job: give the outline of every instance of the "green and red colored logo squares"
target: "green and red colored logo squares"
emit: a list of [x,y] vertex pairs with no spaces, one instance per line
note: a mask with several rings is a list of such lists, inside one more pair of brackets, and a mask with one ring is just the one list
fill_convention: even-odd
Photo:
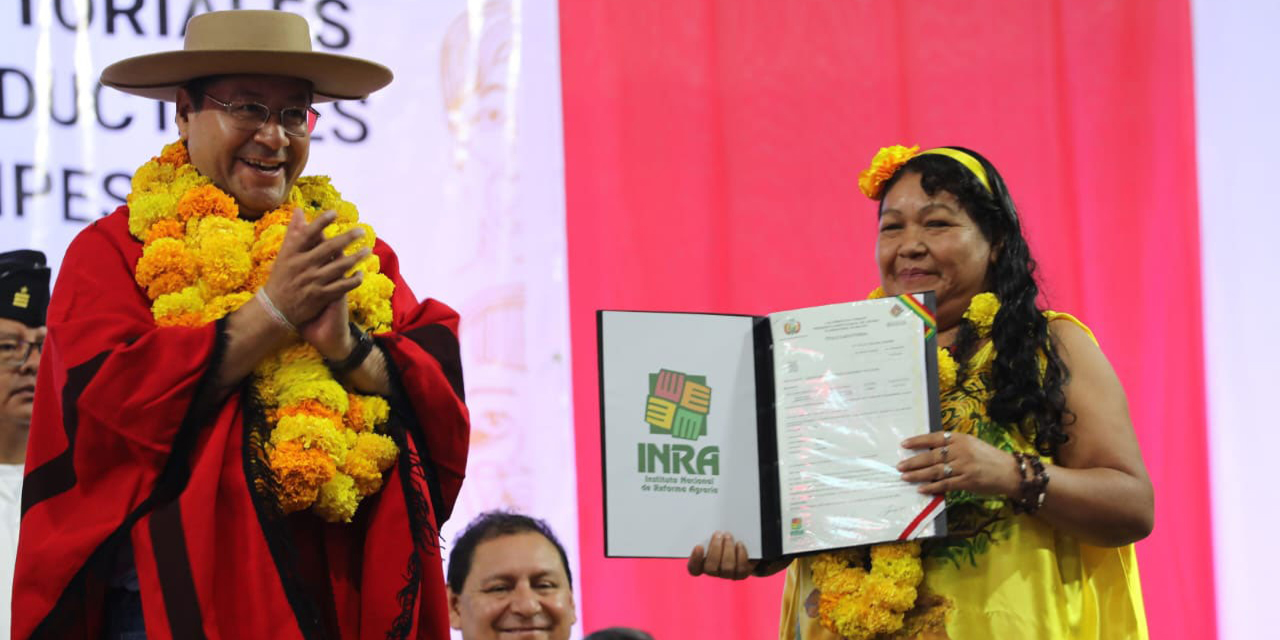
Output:
[[649,424],[651,434],[669,434],[678,439],[695,440],[707,433],[707,417],[709,413],[712,389],[706,385],[706,376],[696,376],[669,370],[663,369],[655,374],[649,374],[649,393],[646,404],[645,422]]

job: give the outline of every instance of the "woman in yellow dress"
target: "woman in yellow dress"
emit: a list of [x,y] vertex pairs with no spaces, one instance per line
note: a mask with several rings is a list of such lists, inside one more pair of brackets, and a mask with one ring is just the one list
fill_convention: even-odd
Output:
[[1153,492],[1132,427],[1122,385],[1087,327],[1070,315],[1038,308],[1034,266],[1013,204],[999,172],[980,154],[956,146],[929,150],[894,147],[882,149],[859,180],[863,193],[879,202],[876,253],[882,282],[871,297],[927,291],[936,292],[943,431],[907,439],[902,446],[910,453],[899,466],[903,478],[927,494],[947,494],[947,538],[759,563],[748,560],[745,547],[726,531],[714,534],[706,548],[698,545],[689,556],[689,573],[736,579],[787,571],[779,633],[780,640],[1033,638],[1038,639],[1144,639],[1148,636],[1133,543],[1149,535],[1154,521]]

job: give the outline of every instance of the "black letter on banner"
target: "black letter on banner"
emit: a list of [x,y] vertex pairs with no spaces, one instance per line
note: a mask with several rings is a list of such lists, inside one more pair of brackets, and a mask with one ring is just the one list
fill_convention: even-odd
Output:
[[159,35],[167,36],[168,32],[167,16],[168,0],[162,0],[156,3],[158,16],[159,30]]
[[137,35],[144,35],[143,29],[137,19],[136,14],[141,9],[143,0],[135,0],[130,7],[123,9],[118,9],[115,5],[115,0],[106,0],[106,32],[109,34],[115,34],[115,23],[118,16],[123,15],[127,17]]
[[186,17],[183,21],[183,25],[179,33],[180,36],[185,36],[187,22],[196,15],[196,8],[197,4],[202,4],[204,7],[204,12],[213,12],[214,8],[210,4],[209,0],[191,0],[187,12]]
[[324,11],[326,6],[332,4],[336,5],[344,11],[349,12],[349,8],[345,3],[340,0],[322,0],[317,4],[316,11],[322,22],[335,28],[340,32],[340,36],[336,41],[332,42],[326,39],[323,33],[316,36],[319,43],[330,49],[343,49],[349,46],[351,42],[351,35],[349,30],[345,26],[338,22],[329,18]]
[[116,124],[110,124],[105,121],[102,111],[102,101],[101,97],[104,86],[100,83],[95,86],[94,95],[95,116],[98,124],[102,127],[109,130],[118,130],[126,128],[132,121],[132,115],[126,115],[123,120]]
[[42,190],[38,191],[27,191],[24,178],[26,173],[31,171],[35,168],[31,165],[15,164],[15,185],[16,217],[23,217],[26,209],[25,202],[33,196],[39,196],[48,195],[51,191],[52,184],[50,176],[47,172],[43,175],[44,181],[44,186]]
[[[104,191],[113,199],[120,204],[125,204],[127,201],[127,195],[131,180],[131,176],[125,173],[117,172],[106,176],[103,182]],[[123,196],[112,189],[112,183],[122,179],[124,180],[126,188]],[[111,213],[111,211],[103,211],[100,216],[105,217]]]
[[[34,86],[31,78],[21,71],[15,68],[0,68],[0,120],[19,120],[31,115],[34,109]],[[14,74],[22,80],[26,89],[26,105],[20,113],[11,113],[7,111],[7,104],[5,88],[5,77],[9,74]]]
[[71,201],[75,198],[86,199],[84,194],[77,190],[73,190],[72,177],[82,177],[87,175],[83,170],[64,168],[63,171],[64,219],[69,221],[82,222],[86,223],[91,221],[90,218],[79,217],[73,214],[71,207]]
[[158,130],[162,132],[167,131],[167,110],[165,101],[157,101],[158,115]]
[[287,2],[299,2],[302,0],[273,0],[272,5],[274,10],[282,10],[282,6]]
[[[63,13],[63,0],[53,0],[53,3],[58,21],[67,29],[75,32],[82,25],[79,21],[74,24],[69,24],[66,20]],[[84,3],[86,5],[85,14],[74,16],[80,20],[83,20],[84,26],[88,26],[92,24],[93,12],[93,2],[88,1]]]
[[70,126],[75,124],[78,118],[78,87],[76,83],[76,77],[73,73],[71,77],[72,91],[72,113],[69,119],[63,119],[58,116],[54,103],[56,103],[56,82],[51,82],[50,91],[50,116],[53,121],[64,126]]
[[[368,138],[368,128],[365,122],[355,115],[343,110],[343,102],[334,102],[333,104],[335,111],[357,125],[359,128],[359,133],[353,137],[346,136],[340,130],[334,129],[334,136],[345,142],[352,143],[362,142]],[[368,101],[363,99],[358,102],[363,105]]]

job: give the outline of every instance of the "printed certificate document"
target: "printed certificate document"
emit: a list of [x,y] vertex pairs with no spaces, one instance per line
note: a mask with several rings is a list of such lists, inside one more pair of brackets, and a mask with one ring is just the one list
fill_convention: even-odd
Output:
[[945,534],[943,498],[920,495],[914,486],[900,480],[895,464],[914,453],[900,448],[902,439],[940,428],[932,293],[793,310],[764,316],[617,311],[598,311],[603,464],[607,557],[684,557],[714,531],[729,531],[745,543],[752,558],[768,558]]

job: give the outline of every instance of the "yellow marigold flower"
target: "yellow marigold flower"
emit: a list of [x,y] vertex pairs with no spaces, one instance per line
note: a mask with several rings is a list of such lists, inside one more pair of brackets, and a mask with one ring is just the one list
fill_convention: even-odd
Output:
[[200,272],[203,283],[214,296],[227,294],[241,288],[248,278],[253,267],[247,247],[241,244],[234,238],[223,236],[216,236],[202,239],[197,252],[201,267]]
[[178,292],[162,295],[153,302],[152,311],[155,316],[167,315],[179,312],[200,312],[205,304],[198,287],[190,286]]
[[210,216],[230,219],[237,218],[239,213],[238,206],[233,198],[212,184],[208,184],[185,191],[178,201],[177,206],[177,212],[181,220],[185,221],[194,218],[205,218]]
[[269,227],[259,234],[251,249],[251,256],[255,264],[269,268],[277,256],[287,231],[287,227],[277,225]]
[[173,211],[177,201],[175,196],[166,191],[150,191],[144,192],[134,191],[126,198],[129,209],[129,228],[131,235],[139,240],[145,239],[147,232],[153,224],[160,220],[174,217]]
[[336,467],[330,456],[317,449],[307,449],[297,442],[283,442],[270,448],[268,455],[268,465],[273,471],[280,488],[280,504],[285,513],[292,513],[309,507],[316,501],[321,487],[333,479],[337,474]]
[[332,187],[328,176],[311,176],[299,178],[296,183],[309,210],[314,210],[316,214],[338,209],[341,200],[341,194]]
[[399,453],[398,447],[389,436],[369,432],[357,433],[356,442],[349,453],[371,462],[379,473],[387,471],[397,460]]
[[348,275],[357,271],[361,271],[367,274],[380,273],[380,259],[378,255],[374,253],[370,253],[367,257],[357,263]]
[[378,273],[366,273],[363,282],[348,294],[348,304],[354,320],[358,326],[368,329],[372,327],[389,326],[392,320],[392,309],[390,300],[395,284],[385,275]]
[[194,188],[212,184],[211,180],[204,176],[192,165],[187,164],[177,168],[172,181],[169,187],[169,191],[177,197]]
[[358,221],[358,211],[355,205],[347,201],[343,200],[338,203],[336,208],[337,216],[336,222],[346,224],[351,224]]
[[950,390],[956,385],[958,372],[958,365],[951,355],[949,350],[939,347],[937,359],[940,391],[943,392]]
[[187,250],[182,241],[172,238],[160,238],[144,247],[143,254],[136,266],[135,280],[146,289],[148,297],[153,300],[163,295],[176,293],[193,284],[198,274],[195,258]]
[[146,162],[136,170],[131,179],[131,191],[135,193],[150,192],[163,190],[167,191],[168,184],[172,181],[175,174],[175,166],[154,161]]
[[383,398],[379,396],[363,396],[360,407],[362,415],[362,422],[370,429],[374,429],[383,425],[388,421],[390,409],[388,402]]
[[994,294],[989,292],[986,292],[973,296],[963,318],[972,324],[980,336],[986,337],[990,332],[994,319],[1000,308],[1000,302]]
[[311,380],[292,382],[287,374],[283,379],[278,396],[281,405],[288,405],[297,404],[305,400],[315,400],[327,407],[339,415],[345,414],[347,410],[347,394],[342,385],[332,379],[324,380]]
[[919,146],[908,147],[895,145],[890,147],[882,148],[875,155],[869,168],[860,173],[858,183],[863,194],[872,199],[879,199],[882,195],[881,191],[884,183],[889,180],[900,167],[917,154]]
[[245,304],[252,298],[253,294],[248,292],[237,292],[216,297],[209,301],[204,310],[204,318],[206,322],[211,322],[219,319],[238,309]]
[[285,442],[298,442],[306,448],[319,448],[331,456],[337,465],[343,464],[348,453],[349,447],[345,436],[337,421],[329,417],[304,415],[285,415],[280,412],[278,421],[270,436],[270,441],[273,445]]
[[882,299],[888,296],[881,286],[876,286],[872,291],[867,294],[866,299]]
[[329,522],[349,522],[354,514],[360,497],[356,489],[354,479],[347,475],[339,473],[321,487],[313,509],[320,517]]

